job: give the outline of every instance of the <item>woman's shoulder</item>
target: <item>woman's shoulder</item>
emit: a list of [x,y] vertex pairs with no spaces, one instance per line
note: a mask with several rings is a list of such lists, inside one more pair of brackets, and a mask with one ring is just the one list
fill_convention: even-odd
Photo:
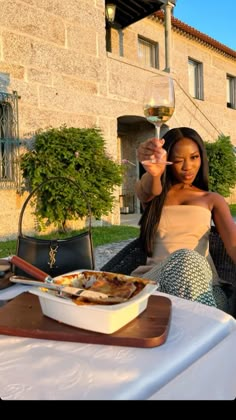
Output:
[[221,200],[225,201],[225,198],[220,194],[216,192],[210,191],[207,192],[210,197],[214,200],[218,200],[222,201]]
[[207,195],[208,195],[209,202],[211,205],[212,210],[215,207],[221,206],[223,205],[228,206],[228,205],[224,197],[220,194],[216,192],[213,192],[209,191]]

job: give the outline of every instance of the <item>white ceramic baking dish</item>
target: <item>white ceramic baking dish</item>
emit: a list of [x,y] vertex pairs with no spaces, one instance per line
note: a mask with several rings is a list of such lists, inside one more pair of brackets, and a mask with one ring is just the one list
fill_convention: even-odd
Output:
[[[57,296],[52,292],[46,292],[39,288],[34,287],[30,288],[29,292],[38,296],[43,314],[58,321],[75,327],[107,334],[111,334],[121,328],[134,319],[146,309],[149,297],[157,288],[157,284],[147,284],[138,294],[123,303],[108,305],[100,305],[102,304],[90,305],[91,304],[81,306],[76,304],[70,299],[67,300]],[[77,270],[80,272],[83,270]]]

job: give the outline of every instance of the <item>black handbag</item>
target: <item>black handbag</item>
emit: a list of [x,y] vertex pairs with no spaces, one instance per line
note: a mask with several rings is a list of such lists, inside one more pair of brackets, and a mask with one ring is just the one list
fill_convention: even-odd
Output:
[[[23,205],[19,217],[16,255],[47,273],[52,277],[54,277],[78,269],[94,269],[94,254],[91,229],[91,211],[90,206],[85,194],[78,184],[69,178],[56,177],[52,177],[43,182],[30,193]],[[78,235],[63,239],[42,239],[28,236],[23,234],[22,230],[23,216],[27,205],[32,197],[36,192],[40,188],[47,183],[56,180],[61,180],[73,183],[83,196],[86,202],[88,210],[88,227],[86,231]],[[29,277],[29,275],[17,267],[15,265],[13,270],[16,275],[19,275]]]

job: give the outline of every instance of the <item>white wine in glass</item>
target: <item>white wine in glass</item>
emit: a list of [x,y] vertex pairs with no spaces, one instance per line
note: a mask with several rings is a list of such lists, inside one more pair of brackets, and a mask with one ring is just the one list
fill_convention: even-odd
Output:
[[[148,79],[146,83],[144,97],[144,114],[147,120],[155,126],[155,138],[160,139],[160,131],[162,124],[167,122],[172,116],[174,112],[175,108],[175,96],[173,79],[167,75],[159,74]],[[164,161],[159,163],[171,164],[173,162]],[[154,158],[150,163],[157,163]]]

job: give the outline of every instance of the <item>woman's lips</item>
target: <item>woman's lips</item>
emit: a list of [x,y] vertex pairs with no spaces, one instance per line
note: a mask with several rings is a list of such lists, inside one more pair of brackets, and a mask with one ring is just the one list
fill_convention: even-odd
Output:
[[183,177],[183,179],[187,180],[191,180],[194,176],[193,174],[184,174]]

